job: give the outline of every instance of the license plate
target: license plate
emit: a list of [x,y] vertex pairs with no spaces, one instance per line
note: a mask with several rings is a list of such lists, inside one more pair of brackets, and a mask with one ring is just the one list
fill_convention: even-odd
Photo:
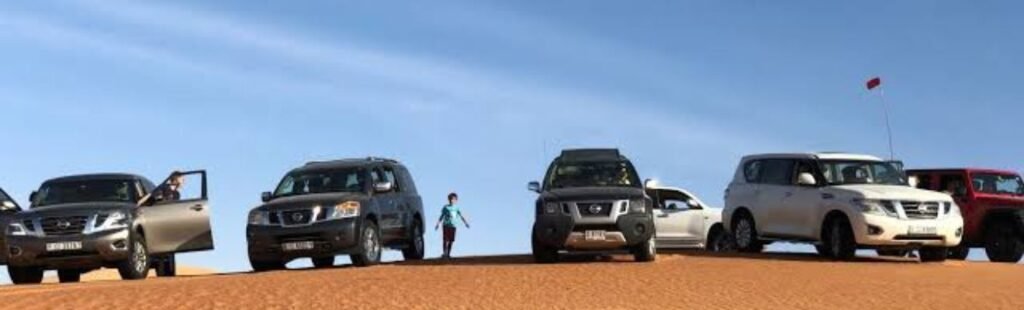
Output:
[[79,241],[71,241],[69,242],[64,242],[46,243],[46,251],[50,252],[61,251],[82,250],[82,243]]
[[932,235],[937,234],[937,228],[933,226],[910,226],[908,230],[908,233],[912,235]]
[[603,241],[606,239],[605,235],[605,231],[601,230],[587,230],[589,231],[585,231],[585,239],[589,241]]
[[310,250],[314,248],[314,242],[310,241],[304,241],[300,242],[290,242],[282,244],[282,249],[285,251],[291,251]]

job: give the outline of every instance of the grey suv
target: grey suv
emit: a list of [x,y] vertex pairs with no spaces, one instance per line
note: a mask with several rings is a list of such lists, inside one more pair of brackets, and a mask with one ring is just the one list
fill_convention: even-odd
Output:
[[264,204],[250,211],[247,228],[248,252],[252,268],[258,272],[285,268],[286,263],[297,258],[311,258],[315,268],[333,267],[336,255],[348,254],[356,266],[368,266],[380,262],[382,248],[401,249],[405,260],[420,260],[424,255],[422,202],[412,178],[405,166],[392,159],[370,157],[320,162],[312,162],[288,172],[279,183],[275,191],[262,193]]
[[652,213],[653,200],[645,194],[645,189],[631,162],[616,149],[578,149],[564,151],[550,164],[543,182],[530,182],[529,189],[538,193],[535,209],[535,221],[532,234],[532,250],[535,261],[542,263],[558,262],[560,251],[603,253],[625,251],[634,255],[637,261],[654,261],[656,253],[654,236],[655,228]]
[[[144,177],[131,174],[96,174],[71,176],[47,180],[30,197],[31,209],[14,214],[5,228],[7,246],[3,249],[8,255],[8,270],[11,280],[16,284],[40,283],[46,269],[57,269],[60,282],[78,282],[82,273],[103,267],[117,268],[123,280],[144,279],[151,268],[155,268],[158,276],[175,276],[175,253],[212,250],[213,246],[207,203],[206,172],[200,171],[176,172],[158,187]],[[200,180],[189,187],[184,185],[184,178]],[[188,189],[190,194],[182,194],[183,189]]]

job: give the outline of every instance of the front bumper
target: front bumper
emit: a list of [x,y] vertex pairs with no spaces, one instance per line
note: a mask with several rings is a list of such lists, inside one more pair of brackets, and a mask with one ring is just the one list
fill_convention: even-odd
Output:
[[[571,216],[562,214],[538,215],[533,229],[533,234],[536,241],[548,247],[567,250],[613,250],[634,246],[652,238],[654,231],[653,219],[650,214],[628,214],[619,216],[614,222],[610,221],[606,224],[577,224]],[[605,240],[587,240],[584,233],[588,230],[605,230]]]
[[[309,225],[289,227],[275,226],[249,225],[247,229],[248,252],[251,260],[289,260],[302,257],[310,257],[331,256],[345,254],[357,254],[361,250],[358,248],[360,220],[355,218],[342,219],[318,222]],[[314,245],[313,249],[308,250],[288,251],[283,250],[282,244],[290,242],[299,242],[301,241],[312,241]]]
[[[862,214],[851,219],[855,237],[859,245],[871,247],[955,247],[959,244],[963,236],[963,221],[961,217],[949,217],[925,220],[904,220],[880,215]],[[911,229],[920,229],[925,227],[929,230],[934,227],[934,233],[922,233]]]
[[[12,266],[36,266],[48,269],[93,269],[113,265],[130,257],[128,248],[130,235],[128,229],[119,229],[83,235],[63,236],[7,236],[7,248],[3,249],[8,256],[8,264]],[[73,250],[48,252],[46,245],[49,243],[79,241],[83,244],[81,250]]]

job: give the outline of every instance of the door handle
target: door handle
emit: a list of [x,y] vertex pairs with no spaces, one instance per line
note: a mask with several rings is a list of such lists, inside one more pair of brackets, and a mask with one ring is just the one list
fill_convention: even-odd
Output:
[[204,208],[204,206],[200,204],[197,204],[190,207],[190,209],[194,211],[202,211]]

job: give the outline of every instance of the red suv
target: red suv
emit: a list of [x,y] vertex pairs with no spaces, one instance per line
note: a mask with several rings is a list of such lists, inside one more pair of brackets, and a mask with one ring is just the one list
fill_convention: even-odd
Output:
[[984,247],[990,261],[999,262],[1018,262],[1024,255],[1024,182],[1016,172],[988,169],[956,168],[954,169],[919,169],[907,170],[907,176],[916,177],[918,188],[945,192],[951,195],[961,210],[964,221],[964,236],[960,246],[950,249],[949,259],[965,259],[971,247]]

